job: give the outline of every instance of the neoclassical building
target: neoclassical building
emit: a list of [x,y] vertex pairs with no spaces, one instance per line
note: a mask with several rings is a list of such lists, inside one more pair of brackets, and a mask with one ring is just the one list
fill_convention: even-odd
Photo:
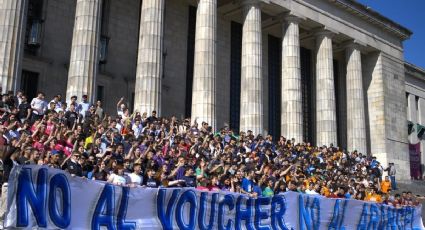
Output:
[[102,100],[107,111],[114,114],[117,100],[124,96],[131,108],[142,112],[156,110],[163,116],[192,117],[218,128],[226,124],[236,130],[252,130],[256,133],[269,133],[276,137],[281,135],[322,145],[332,144],[375,155],[385,167],[390,161],[396,164],[399,178],[409,179],[409,141],[414,141],[409,127],[425,124],[425,86],[423,69],[404,63],[402,42],[411,36],[411,31],[354,0],[66,0],[2,0],[0,6],[0,78],[2,90],[22,90],[31,97],[43,90],[49,97],[62,92],[66,98],[88,94],[92,101]]

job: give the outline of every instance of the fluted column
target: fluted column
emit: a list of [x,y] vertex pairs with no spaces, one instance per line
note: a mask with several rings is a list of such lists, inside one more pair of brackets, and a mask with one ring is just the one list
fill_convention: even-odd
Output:
[[262,42],[261,19],[261,10],[257,2],[258,1],[244,1],[244,17],[242,41],[241,90],[240,129],[243,131],[252,130],[255,135],[263,132],[262,82]]
[[161,114],[161,83],[163,59],[163,35],[164,13],[164,8],[165,0],[144,0],[142,4],[141,11],[140,27],[139,42],[135,92],[135,103],[134,108],[142,113],[144,112],[151,113],[151,111],[156,110],[158,114]]
[[366,123],[365,119],[364,96],[362,77],[361,53],[358,46],[355,44],[350,44],[346,50],[347,73],[346,80],[347,102],[347,147],[349,151],[357,150],[362,153],[366,153],[367,149],[366,140]]
[[74,26],[69,69],[66,95],[67,99],[74,95],[81,99],[82,95],[89,95],[89,98],[93,98],[93,94],[94,90],[98,65],[100,30],[101,8],[102,0],[77,0]]
[[336,110],[335,90],[334,81],[333,61],[332,38],[332,33],[325,31],[321,31],[316,34],[316,107],[316,139],[318,145],[328,145],[332,143],[337,146],[337,133]]
[[299,26],[298,24],[300,19],[294,16],[285,17],[285,22],[283,26],[282,55],[282,80],[281,84],[282,90],[281,111],[281,121],[282,119],[281,129],[282,135],[288,138],[295,138],[296,142],[303,142],[303,125],[302,102],[301,79],[300,54]]
[[195,41],[194,64],[193,89],[192,100],[192,117],[198,119],[200,125],[202,121],[209,123],[212,127],[217,128],[216,125],[216,58],[217,8],[217,0],[200,0],[197,8],[196,27]]
[[21,58],[19,58],[20,47],[23,46],[22,36],[23,30],[23,17],[25,6],[25,1],[19,0],[1,0],[0,3],[0,86],[4,94],[7,90],[13,90],[16,79],[18,69],[16,64],[21,62]]

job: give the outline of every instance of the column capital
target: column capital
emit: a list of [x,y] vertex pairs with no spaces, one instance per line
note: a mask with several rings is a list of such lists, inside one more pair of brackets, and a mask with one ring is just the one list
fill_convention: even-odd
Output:
[[255,6],[259,6],[261,2],[261,0],[242,0],[244,1],[240,1],[240,5],[243,7]]
[[362,51],[366,46],[367,45],[359,41],[354,39],[350,39],[350,40],[343,42],[339,47],[347,50],[354,49]]
[[293,14],[287,14],[283,16],[282,21],[285,23],[294,23],[298,24],[302,21],[306,19],[303,17],[298,16]]
[[333,37],[338,34],[338,32],[328,27],[323,27],[316,29],[312,31],[314,35],[314,36],[318,37],[322,37],[324,36],[333,38],[331,37]]

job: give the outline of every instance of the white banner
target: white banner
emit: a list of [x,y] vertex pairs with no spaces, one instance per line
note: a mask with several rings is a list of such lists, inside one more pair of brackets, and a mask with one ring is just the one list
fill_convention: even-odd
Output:
[[256,229],[264,230],[289,229],[311,230],[322,229],[424,229],[421,217],[421,207],[405,207],[398,209],[384,205],[356,200],[332,199],[289,192],[269,198],[262,197],[257,199],[253,199],[241,194],[222,192],[203,192],[192,189],[157,189],[121,187],[94,181],[73,177],[62,171],[36,165],[15,167],[10,175],[8,195],[8,210],[5,222],[6,227],[14,228],[79,229],[114,229],[118,230],[145,229]]

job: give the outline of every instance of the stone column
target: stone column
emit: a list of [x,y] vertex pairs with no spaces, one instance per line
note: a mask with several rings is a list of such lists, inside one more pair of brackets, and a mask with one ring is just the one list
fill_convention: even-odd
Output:
[[332,33],[328,31],[321,31],[316,34],[316,108],[316,139],[317,145],[327,145],[332,144],[337,145],[337,134],[336,111],[335,89],[334,82],[333,62],[332,39]]
[[74,26],[69,69],[66,95],[66,99],[69,100],[71,96],[76,95],[80,101],[84,94],[90,96],[87,98],[93,98],[93,94],[95,86],[98,64],[100,33],[101,8],[102,0],[77,0]]
[[2,0],[0,3],[0,86],[3,94],[9,90],[13,90],[17,75],[18,75],[19,68],[17,68],[17,64],[21,62],[20,54],[21,48],[23,45],[22,33],[24,33],[24,21],[25,1],[21,0]]
[[138,56],[135,89],[135,100],[134,109],[142,113],[146,111],[149,115],[155,109],[160,116],[161,112],[161,83],[163,59],[163,36],[164,8],[165,0],[144,0],[141,9]]
[[248,1],[250,0],[244,2],[244,17],[242,41],[241,88],[241,99],[240,122],[240,130],[243,131],[252,130],[255,135],[259,134],[263,132],[263,128],[262,83],[262,47],[261,10],[257,1]]
[[366,133],[366,126],[364,102],[363,80],[362,75],[361,53],[357,44],[352,43],[347,46],[346,53],[346,60],[347,64],[346,79],[347,107],[347,149],[350,151],[356,150],[364,154],[367,154]]
[[303,123],[302,102],[301,79],[300,51],[299,28],[298,24],[300,19],[294,16],[285,17],[285,22],[283,26],[282,55],[282,80],[281,85],[282,89],[281,106],[281,121],[282,119],[281,129],[282,135],[288,138],[295,138],[296,142],[303,142]]
[[197,8],[196,27],[195,41],[194,64],[193,89],[192,100],[192,118],[197,118],[199,125],[203,122],[206,122],[214,128],[218,128],[216,125],[216,68],[217,16],[217,0],[200,0]]

